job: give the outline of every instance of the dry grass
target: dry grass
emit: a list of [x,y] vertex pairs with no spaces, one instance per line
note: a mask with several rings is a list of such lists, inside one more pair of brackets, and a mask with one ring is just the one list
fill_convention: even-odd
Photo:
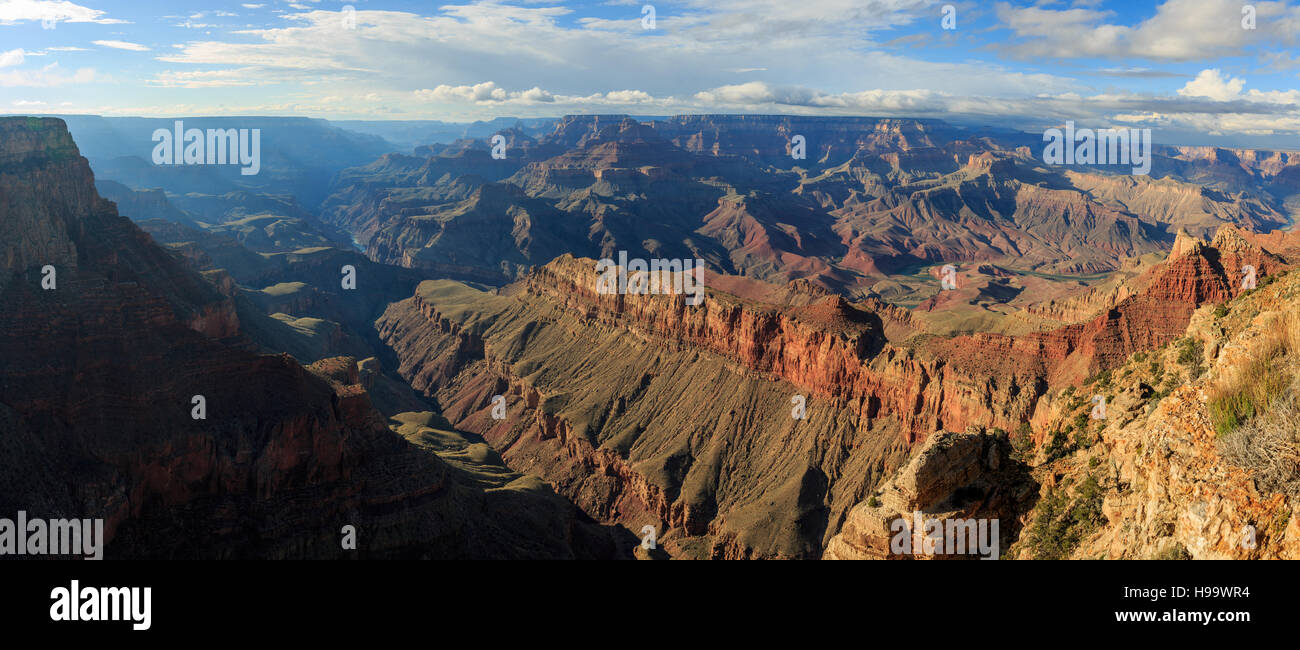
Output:
[[1219,438],[1219,452],[1232,464],[1250,471],[1263,491],[1285,494],[1293,498],[1300,496],[1300,402],[1296,385],[1292,386],[1284,399],[1275,400],[1268,411],[1234,431]]
[[1276,317],[1264,326],[1263,333],[1254,340],[1247,351],[1249,361],[1224,370],[1209,388],[1207,406],[1212,423],[1220,436],[1228,434],[1268,411],[1273,404],[1287,392],[1295,376],[1294,367],[1300,360],[1300,314],[1289,313]]
[[1225,373],[1212,385],[1207,406],[1219,437],[1219,451],[1230,463],[1248,470],[1265,491],[1300,497],[1300,381],[1295,370],[1300,363],[1300,314],[1290,313],[1279,316],[1265,326],[1263,334],[1254,341],[1249,351],[1251,360]]

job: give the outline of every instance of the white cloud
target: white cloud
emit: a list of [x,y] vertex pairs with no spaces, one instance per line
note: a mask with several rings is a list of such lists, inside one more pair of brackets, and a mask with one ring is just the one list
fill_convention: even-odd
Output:
[[[889,13],[897,8],[922,7],[923,0],[799,2],[762,1],[758,6],[726,0],[709,14],[705,4],[691,4],[670,21],[661,9],[659,26],[650,37],[638,27],[628,32],[560,23],[570,10],[562,7],[483,4],[444,6],[431,17],[404,12],[360,10],[355,14],[355,29],[345,29],[339,12],[318,10],[287,15],[288,27],[241,30],[238,41],[212,40],[188,42],[160,59],[175,64],[294,70],[315,82],[337,87],[332,93],[348,97],[345,87],[362,85],[400,92],[472,86],[490,78],[503,88],[522,89],[538,86],[555,95],[583,96],[631,86],[657,97],[684,95],[736,83],[737,70],[764,72],[766,80],[798,79],[800,85],[841,92],[872,88],[941,87],[952,93],[979,92],[994,88],[1003,93],[1061,91],[1076,84],[1073,80],[1048,74],[1025,74],[978,62],[932,62],[863,48],[863,35],[874,25],[902,23],[908,14]],[[756,38],[750,19],[762,21],[772,38]],[[630,7],[628,15],[639,17],[639,7]]]
[[488,81],[470,86],[466,85],[458,86],[440,85],[431,90],[421,89],[415,92],[417,97],[431,101],[448,103],[505,101],[508,97],[508,93],[504,89],[497,87],[495,83]]
[[413,93],[416,98],[422,101],[446,104],[510,105],[556,104],[565,105],[582,105],[603,104],[608,105],[649,103],[655,100],[650,94],[639,90],[623,90],[598,93],[582,97],[555,94],[536,86],[523,91],[508,91],[491,81],[476,84],[456,86],[440,85],[432,89],[420,89]]
[[0,68],[16,66],[22,64],[25,59],[25,53],[22,48],[0,52]]
[[94,69],[88,68],[79,69],[70,74],[63,71],[56,62],[42,68],[34,70],[22,70],[0,71],[0,87],[47,87],[89,83],[96,79],[96,73]]
[[653,101],[654,98],[649,94],[643,91],[637,90],[623,90],[619,91],[612,91],[605,94],[604,99],[610,102],[631,104],[646,103]]
[[694,99],[704,105],[722,105],[733,108],[754,108],[771,107],[779,110],[784,107],[825,108],[843,112],[880,114],[902,112],[912,114],[942,111],[946,109],[948,96],[942,93],[922,89],[902,90],[887,90],[877,89],[833,94],[802,87],[774,87],[762,82],[750,82],[742,84],[725,86],[694,94]]
[[115,40],[94,40],[93,44],[114,49],[119,49],[124,50],[141,52],[151,50],[148,47],[131,42]]
[[1257,17],[1255,29],[1242,29],[1242,2],[1238,0],[1168,0],[1157,7],[1154,15],[1134,26],[1106,22],[1114,12],[1079,8],[1053,9],[1037,6],[1016,7],[1006,2],[996,3],[996,16],[1020,39],[1003,46],[1004,51],[1023,58],[1118,58],[1137,57],[1150,60],[1191,61],[1211,57],[1240,55],[1248,47],[1292,46],[1300,42],[1300,6],[1288,6],[1283,2],[1255,2]]
[[175,71],[169,70],[158,73],[150,83],[165,87],[195,88],[245,86],[252,86],[270,81],[263,72],[255,68],[238,68],[240,69]]
[[1179,95],[1187,97],[1204,97],[1218,101],[1227,101],[1239,98],[1246,81],[1239,78],[1225,78],[1219,69],[1207,69],[1201,71],[1196,78],[1190,81],[1177,91]]
[[126,21],[104,17],[106,12],[82,6],[66,0],[0,0],[0,24],[13,24],[23,22],[47,21],[77,23],[120,24]]

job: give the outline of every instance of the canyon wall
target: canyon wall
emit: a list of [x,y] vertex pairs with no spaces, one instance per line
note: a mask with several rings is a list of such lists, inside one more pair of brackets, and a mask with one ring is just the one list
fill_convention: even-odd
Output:
[[[107,558],[582,557],[613,555],[613,539],[548,489],[483,490],[437,456],[402,439],[371,406],[351,359],[305,368],[286,355],[257,355],[241,331],[232,300],[159,246],[96,193],[89,167],[59,119],[0,118],[0,240],[5,245],[0,285],[0,511],[45,518],[104,518]],[[340,544],[343,525],[357,527],[357,551],[345,551]],[[42,285],[45,265],[56,267],[55,284]],[[202,396],[203,417],[196,417],[196,396]]]

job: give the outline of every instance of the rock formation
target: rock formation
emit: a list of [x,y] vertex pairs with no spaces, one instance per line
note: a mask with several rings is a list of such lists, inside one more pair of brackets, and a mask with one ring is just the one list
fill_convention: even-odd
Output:
[[[305,368],[287,356],[250,353],[232,301],[158,245],[96,194],[90,170],[59,119],[0,118],[0,228],[4,249],[0,281],[0,510],[44,517],[104,518],[108,558],[255,557],[259,558],[378,557],[585,557],[614,555],[614,540],[548,489],[524,486],[485,491],[435,454],[401,439],[372,407],[351,359]],[[342,526],[356,526],[359,540],[355,552],[341,548]],[[54,266],[56,283],[43,286],[42,266]]]

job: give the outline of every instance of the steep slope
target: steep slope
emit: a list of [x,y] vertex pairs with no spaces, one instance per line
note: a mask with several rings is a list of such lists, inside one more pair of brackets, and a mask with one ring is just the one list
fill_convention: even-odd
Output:
[[[591,301],[590,290],[562,283],[577,261],[550,264],[510,295],[493,296],[450,281],[424,282],[413,298],[392,305],[377,325],[400,361],[399,374],[437,400],[454,426],[482,435],[517,470],[536,473],[598,520],[619,523],[638,534],[645,525],[657,527],[661,547],[673,557],[814,557],[846,507],[859,500],[885,470],[900,462],[905,446],[897,435],[881,435],[876,425],[791,382],[747,369],[745,364],[802,375],[833,367],[879,338],[879,325],[836,298],[810,305],[793,317],[724,301],[699,311],[686,332],[661,330],[683,312],[661,301],[628,302],[629,322]],[[506,395],[505,419],[491,418],[494,395]],[[792,417],[792,398],[805,396],[807,419]],[[726,320],[733,324],[730,337],[716,330]],[[774,336],[789,343],[786,349],[771,344]],[[804,359],[814,351],[821,360]]]
[[[1028,524],[1015,550],[1017,556],[1132,559],[1300,559],[1300,526],[1295,515],[1299,493],[1295,371],[1300,363],[1300,323],[1295,318],[1300,279],[1293,270],[1276,276],[1219,308],[1198,310],[1180,341],[1115,368],[1107,382],[1093,388],[1107,397],[1106,419],[1089,423],[1084,444],[1047,454],[1039,449],[1034,474],[1044,481],[1039,506],[1025,514]],[[1255,394],[1259,411],[1241,424],[1228,424],[1223,415],[1223,394]],[[1075,415],[1069,408],[1062,408],[1043,428],[1060,430]],[[1071,509],[1085,508],[1091,514],[1066,527],[1062,518]],[[1271,394],[1250,393],[1266,377],[1275,377]]]
[[[570,557],[614,554],[614,540],[553,493],[525,482],[487,491],[434,453],[413,446],[387,427],[370,403],[354,361],[338,360],[305,368],[286,356],[249,353],[232,301],[185,267],[96,194],[90,170],[60,119],[0,118],[0,228],[5,249],[0,268],[0,468],[0,510],[46,517],[103,517],[109,557]],[[358,552],[342,551],[340,530],[347,524],[358,528]],[[57,269],[53,288],[42,288],[45,264]],[[195,395],[203,396],[204,417],[195,418]]]
[[[1173,258],[1148,269],[1134,291],[1085,322],[1018,336],[983,333],[952,337],[917,334],[909,320],[877,303],[851,304],[839,296],[804,288],[762,291],[750,280],[723,277],[721,284],[753,296],[779,297],[783,304],[763,304],[711,289],[698,307],[687,306],[681,296],[598,295],[594,261],[562,257],[493,294],[448,281],[423,282],[413,297],[390,306],[376,325],[397,359],[399,375],[444,406],[448,419],[458,427],[483,435],[514,468],[537,473],[594,517],[638,531],[643,524],[659,527],[668,553],[685,557],[817,557],[856,504],[907,456],[908,448],[945,429],[1043,427],[1059,415],[1055,392],[1122,364],[1133,355],[1168,344],[1183,332],[1196,309],[1242,293],[1232,268],[1251,262],[1268,278],[1282,268],[1281,261],[1225,227],[1210,244],[1188,239]],[[509,418],[490,417],[493,395],[507,395]],[[808,420],[791,417],[795,396],[806,399]],[[886,318],[894,331],[911,338],[886,339]],[[863,307],[876,304],[885,317]]]
[[[1130,306],[1139,313],[1178,302],[1178,295],[1209,297],[1202,308],[1187,310],[1160,329],[1155,321],[1138,321],[1118,331],[1173,333],[1173,337],[1109,363],[1105,371],[1080,384],[1055,385],[1041,397],[1035,419],[1014,429],[1011,458],[995,462],[955,446],[926,455],[930,441],[873,496],[851,510],[842,531],[828,543],[825,558],[893,558],[890,524],[915,509],[942,520],[958,517],[992,517],[1016,532],[1000,546],[1004,556],[1023,559],[1231,559],[1300,557],[1300,527],[1294,514],[1300,492],[1300,442],[1295,438],[1300,411],[1300,322],[1295,316],[1300,276],[1276,264],[1276,257],[1246,242],[1234,228],[1224,228],[1210,245],[1190,239],[1151,283],[1150,301]],[[1203,271],[1212,260],[1234,265],[1244,259],[1272,267],[1256,289],[1235,288]],[[924,496],[915,485],[941,485]]]

